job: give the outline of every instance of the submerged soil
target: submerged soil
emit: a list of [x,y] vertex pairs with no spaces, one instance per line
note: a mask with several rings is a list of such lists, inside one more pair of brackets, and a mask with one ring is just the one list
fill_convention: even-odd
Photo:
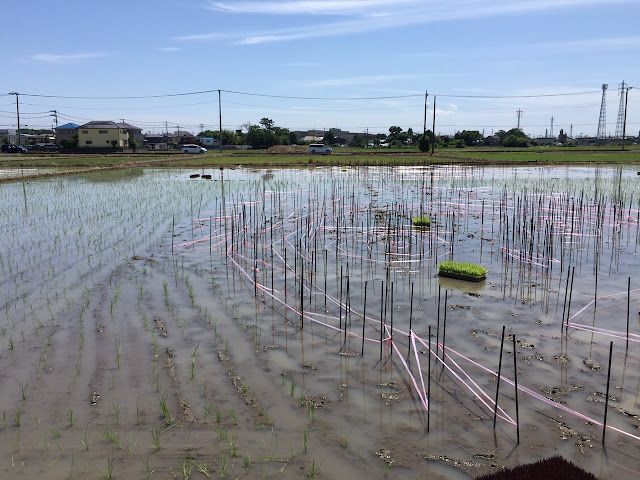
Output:
[[[633,335],[640,335],[635,277],[640,211],[634,171],[607,169],[449,169],[335,169],[211,172],[213,180],[189,180],[190,170],[137,171],[128,176],[109,172],[1,186],[7,208],[0,218],[2,312],[0,316],[0,470],[2,478],[221,478],[468,478],[559,454],[602,478],[637,478],[640,445],[638,348]],[[488,268],[487,280],[479,284],[437,278],[437,264],[444,259],[478,263]],[[517,416],[514,387],[501,380],[498,398],[506,413],[493,424],[497,378],[480,367],[497,372],[502,354],[502,375],[528,388],[543,399],[519,392]],[[417,212],[431,217],[431,230],[413,229],[410,218]],[[624,332],[629,304],[631,346],[615,332]],[[446,368],[428,349],[447,348]],[[607,384],[610,340],[614,340],[610,388]],[[610,429],[604,439],[601,425],[606,404]],[[570,317],[573,326],[565,333],[560,324]],[[506,418],[519,419],[519,433]],[[429,389],[429,409],[420,396]],[[581,329],[592,324],[608,333]]]

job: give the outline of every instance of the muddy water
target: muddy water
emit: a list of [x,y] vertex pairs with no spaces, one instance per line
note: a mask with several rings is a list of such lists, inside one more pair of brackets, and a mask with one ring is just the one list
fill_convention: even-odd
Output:
[[[638,190],[635,171],[612,168],[443,168],[252,170],[197,171],[212,175],[212,180],[189,179],[193,171],[163,170],[115,172],[3,186],[0,219],[1,288],[0,386],[0,467],[8,477],[89,478],[112,474],[121,478],[166,478],[210,475],[255,478],[333,478],[390,477],[467,478],[559,453],[601,477],[638,477],[638,344],[632,340],[626,350],[627,304],[631,335],[639,335],[637,291],[627,297],[628,277],[637,289]],[[500,418],[492,425],[497,379],[478,365],[497,372],[503,325],[506,333],[501,374],[510,379],[514,374],[513,334],[519,384],[557,403],[553,405],[519,391],[520,445],[515,426]],[[437,264],[444,259],[482,264],[488,269],[486,281],[476,284],[437,277]],[[624,432],[606,431],[606,456],[602,444],[603,421],[610,340],[614,342],[607,423]],[[516,419],[514,387],[502,381],[498,403],[509,417]],[[417,336],[436,350],[438,342],[449,349],[445,365],[432,354],[430,376],[428,347],[407,337],[410,328]],[[433,220],[430,229],[412,228],[411,217],[425,214]],[[417,393],[431,380],[428,412]],[[486,406],[461,381],[487,392]],[[569,317],[572,324],[565,333],[560,324]],[[449,370],[455,360],[465,372]],[[362,343],[365,284],[367,301]],[[612,332],[584,331],[582,325]]]

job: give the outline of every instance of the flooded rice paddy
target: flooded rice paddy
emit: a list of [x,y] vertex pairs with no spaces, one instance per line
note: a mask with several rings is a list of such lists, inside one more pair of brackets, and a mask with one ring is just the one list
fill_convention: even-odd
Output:
[[[0,472],[6,478],[375,478],[468,478],[559,454],[601,477],[638,478],[640,453],[639,277],[640,191],[636,170],[615,167],[495,168],[462,167],[388,168],[369,167],[259,170],[140,170],[108,172],[0,185]],[[444,260],[476,263],[489,269],[486,280],[477,284],[438,277],[438,264]],[[412,217],[429,215],[431,228],[412,226]]]

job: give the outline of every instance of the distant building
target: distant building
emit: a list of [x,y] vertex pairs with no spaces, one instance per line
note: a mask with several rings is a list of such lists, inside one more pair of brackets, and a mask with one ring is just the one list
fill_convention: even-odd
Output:
[[129,133],[113,121],[92,121],[78,127],[78,148],[83,149],[104,149],[125,148],[129,146],[128,141]]
[[143,142],[141,145],[151,150],[168,150],[168,143],[167,138],[163,135],[146,135],[143,140]]
[[205,147],[220,147],[220,142],[216,139],[212,137],[196,137],[195,139],[195,143],[197,143]]
[[142,129],[127,123],[117,123],[118,127],[127,131],[129,139],[135,141],[138,146],[142,146],[144,141],[144,137],[142,133]]
[[61,145],[63,141],[68,139],[72,139],[77,132],[79,125],[74,123],[68,123],[55,128],[55,140],[56,144]]
[[14,129],[0,129],[0,141],[4,138],[8,139],[9,144],[15,144],[17,140],[16,130]]

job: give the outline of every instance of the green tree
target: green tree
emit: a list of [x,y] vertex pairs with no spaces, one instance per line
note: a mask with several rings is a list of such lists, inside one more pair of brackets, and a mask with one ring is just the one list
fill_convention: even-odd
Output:
[[293,145],[297,145],[298,143],[298,138],[296,133],[294,132],[289,132],[289,144]]
[[78,138],[78,134],[74,134],[72,138],[62,140],[61,142],[61,146],[66,149],[76,149],[78,146],[79,139]]
[[523,136],[509,135],[511,136],[506,137],[502,144],[503,146],[508,147],[527,147],[529,140],[527,137]]
[[268,118],[264,117],[259,122],[263,127],[263,128],[267,133],[271,133],[273,131],[274,127],[274,121]]
[[257,125],[250,126],[245,138],[246,143],[255,149],[267,148],[266,145],[266,131],[261,128]]
[[353,139],[352,142],[352,144],[354,147],[363,148],[365,147],[366,143],[365,139],[359,135],[355,134]]
[[428,152],[430,149],[430,145],[429,136],[425,134],[426,135],[421,135],[419,140],[418,143],[418,147],[421,152]]
[[397,139],[398,135],[402,132],[402,128],[398,126],[391,126],[389,129],[389,134],[386,141],[390,143]]
[[325,132],[323,140],[324,144],[329,145],[331,145],[330,146],[335,144],[335,138],[334,133],[330,130],[326,132]]
[[455,139],[459,140],[463,140],[466,146],[471,146],[478,140],[482,139],[482,134],[478,131],[470,131],[464,130],[455,134]]
[[9,137],[5,136],[3,137],[2,138],[2,143],[5,144],[9,144]]

